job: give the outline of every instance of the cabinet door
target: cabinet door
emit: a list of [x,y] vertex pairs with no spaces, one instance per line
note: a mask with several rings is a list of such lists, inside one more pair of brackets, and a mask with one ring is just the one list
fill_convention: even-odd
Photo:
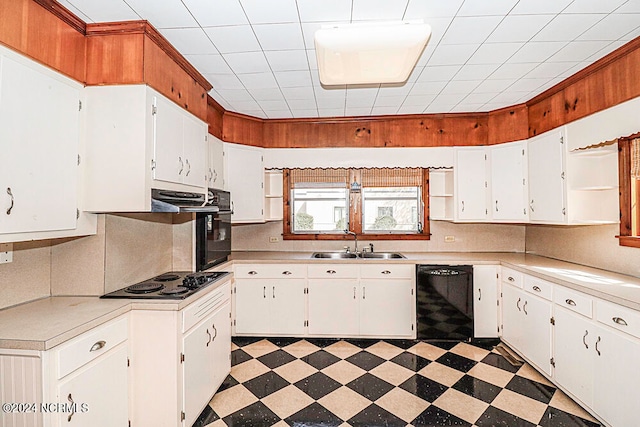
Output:
[[497,291],[498,287],[497,266],[473,266],[473,285],[474,289],[473,300],[474,330],[474,337],[479,338],[494,338],[498,336],[498,307],[497,303],[498,297]]
[[214,391],[214,375],[213,342],[216,332],[213,326],[215,315],[211,315],[204,320],[184,335],[182,346],[185,360],[182,364],[183,396],[182,406],[185,413],[184,426],[192,426]]
[[493,220],[514,221],[526,221],[528,217],[528,192],[526,180],[527,174],[526,141],[493,146],[491,150],[491,178],[492,198],[491,208]]
[[183,182],[185,184],[200,187],[206,187],[207,143],[207,133],[206,125],[183,111],[183,152],[185,160],[185,168]]
[[263,150],[254,147],[240,146],[233,144],[224,144],[225,171],[227,187],[231,194],[233,213],[231,222],[264,222],[264,192],[263,183],[264,179],[263,162]]
[[368,279],[361,281],[360,322],[360,335],[371,336],[386,336],[411,337],[414,333],[414,326],[413,309],[415,305],[415,298],[412,292],[413,286],[413,281],[400,279]]
[[306,281],[303,279],[288,279],[280,280],[274,279],[266,290],[270,299],[270,315],[268,321],[270,325],[271,333],[279,335],[303,335],[305,330],[304,324],[305,318],[305,296],[304,292]]
[[484,220],[488,218],[487,203],[487,151],[483,148],[462,148],[456,150],[456,157],[454,170],[456,209],[455,208],[456,219],[461,221]]
[[103,427],[128,427],[128,391],[127,368],[127,346],[123,344],[69,375],[59,382],[57,389],[57,401],[61,404],[75,404],[75,411],[71,413],[60,413],[59,425]]
[[308,297],[308,317],[309,321],[308,332],[311,335],[350,336],[359,335],[359,287],[357,279],[333,279],[329,280],[313,279],[308,281],[309,292]]
[[503,283],[502,288],[502,339],[517,351],[521,352],[524,332],[522,306],[524,302],[524,293],[519,289],[509,284]]
[[214,337],[211,343],[213,371],[213,387],[209,392],[210,394],[215,392],[225,379],[229,373],[231,368],[230,354],[231,350],[231,330],[230,303],[227,303],[216,313],[211,321],[214,332]]
[[638,384],[640,384],[640,371],[637,367],[637,363],[640,358],[640,342],[632,337],[605,327],[598,327],[595,331],[597,338],[593,348],[595,355],[594,406],[595,412],[599,415],[613,427],[637,426],[640,401],[638,397]]
[[564,167],[564,147],[562,133],[558,131],[553,131],[528,142],[529,205],[529,216],[531,221],[562,223],[565,219],[565,190]]
[[597,337],[591,320],[556,305],[555,314],[554,347],[555,351],[554,358],[555,362],[554,377],[559,384],[564,387],[584,404],[593,408],[593,392],[595,353],[594,345]]
[[267,289],[271,286],[272,282],[268,280],[255,279],[243,280],[236,280],[235,306],[236,320],[235,329],[236,333],[245,334],[249,333],[253,334],[270,333],[271,328],[266,320],[269,316],[269,301],[267,293]]
[[154,98],[155,105],[154,124],[154,158],[155,162],[154,179],[159,180],[177,183],[181,183],[187,170],[183,150],[183,114],[178,107],[174,105],[168,100],[160,96]]
[[209,134],[208,137],[208,158],[207,179],[208,187],[219,189],[226,189],[224,181],[224,169],[223,146],[223,142],[214,136]]
[[79,117],[80,88],[66,83],[62,78],[58,78],[5,56],[0,56],[0,143],[2,150],[0,157],[0,233],[11,233],[75,229],[77,216]]
[[547,375],[551,375],[551,328],[552,304],[548,301],[530,294],[524,293],[524,303],[521,305],[522,309],[524,329],[520,343],[523,354],[534,364]]

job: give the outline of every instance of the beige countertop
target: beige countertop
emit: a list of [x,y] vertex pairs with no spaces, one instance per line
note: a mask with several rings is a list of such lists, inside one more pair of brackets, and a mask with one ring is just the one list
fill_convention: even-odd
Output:
[[[234,252],[230,261],[211,269],[231,271],[233,263],[359,263],[364,264],[387,263],[460,265],[499,264],[636,310],[640,310],[640,279],[634,277],[534,255],[518,253],[490,253],[478,252],[466,253],[444,252],[403,252],[407,259],[395,260],[349,259],[311,259],[311,252]],[[131,310],[180,310],[227,281],[222,281],[184,300],[100,299],[96,297],[51,297],[0,310],[0,348],[24,350],[47,350]]]

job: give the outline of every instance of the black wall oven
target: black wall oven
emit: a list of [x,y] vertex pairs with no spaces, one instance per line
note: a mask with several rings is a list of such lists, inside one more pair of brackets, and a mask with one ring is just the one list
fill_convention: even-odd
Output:
[[209,202],[213,205],[217,205],[219,209],[218,213],[206,213],[200,212],[196,213],[196,236],[195,243],[196,271],[202,271],[227,260],[231,252],[231,216],[230,193],[225,191],[213,189],[209,189]]

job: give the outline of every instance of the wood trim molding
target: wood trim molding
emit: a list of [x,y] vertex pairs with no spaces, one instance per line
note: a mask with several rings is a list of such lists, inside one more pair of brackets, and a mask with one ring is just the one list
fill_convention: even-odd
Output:
[[620,228],[619,241],[620,246],[640,247],[640,236],[634,235],[632,214],[634,214],[632,206],[631,159],[631,141],[640,137],[640,133],[634,133],[634,134],[624,137],[618,139],[618,161],[619,183]]
[[106,35],[140,34],[144,34],[151,40],[161,49],[193,79],[208,92],[213,86],[188,61],[147,21],[124,21],[120,22],[100,23],[86,25],[86,37]]
[[86,24],[85,22],[55,0],[32,0],[41,6],[55,16],[80,33],[84,35],[86,34]]

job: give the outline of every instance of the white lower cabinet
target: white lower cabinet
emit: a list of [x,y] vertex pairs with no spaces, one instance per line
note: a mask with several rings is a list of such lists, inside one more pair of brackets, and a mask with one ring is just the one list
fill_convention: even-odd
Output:
[[359,285],[357,277],[350,279],[309,279],[308,308],[308,334],[314,336],[356,336],[359,332],[360,317],[359,308]]
[[415,300],[413,293],[413,281],[400,279],[395,280],[383,279],[362,279],[361,284],[360,320],[359,334],[363,336],[384,336],[411,337],[414,332],[415,314],[414,316]]
[[475,338],[497,338],[499,333],[498,326],[498,266],[492,265],[473,265],[473,301],[474,335]]

